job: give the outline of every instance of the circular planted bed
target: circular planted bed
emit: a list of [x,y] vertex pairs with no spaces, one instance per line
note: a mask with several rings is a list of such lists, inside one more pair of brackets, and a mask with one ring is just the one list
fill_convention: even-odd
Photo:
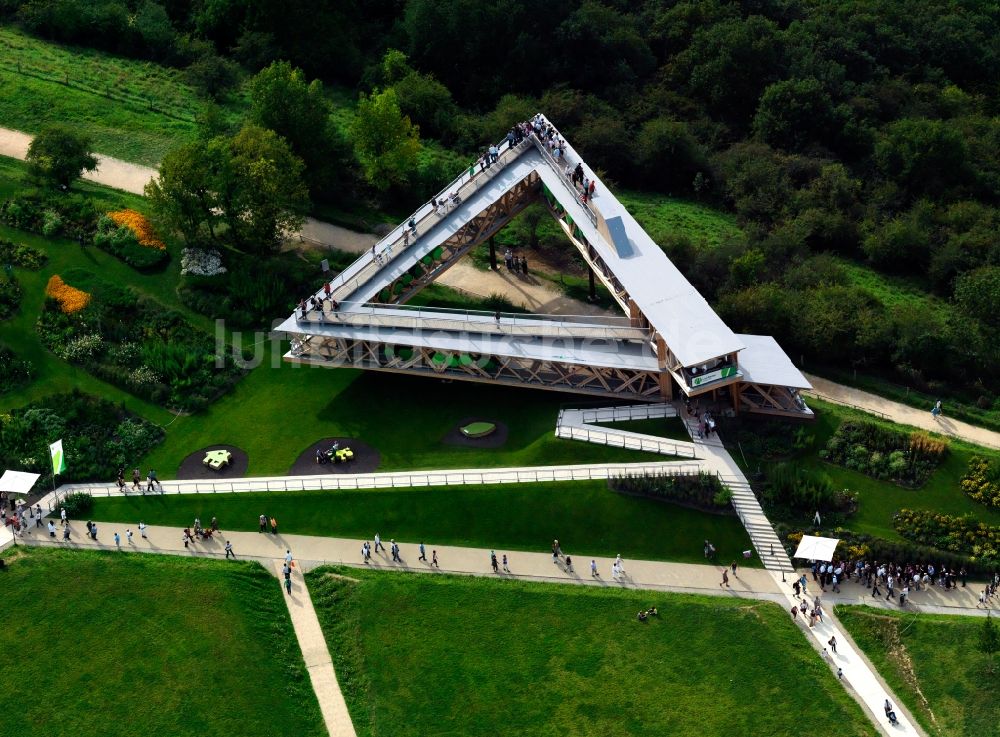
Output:
[[183,459],[177,472],[176,479],[181,480],[230,478],[246,477],[248,466],[248,454],[241,449],[230,445],[220,444],[206,447],[189,455]]
[[[314,443],[299,455],[289,472],[290,475],[358,474],[375,472],[380,464],[380,454],[376,449],[366,443],[352,438],[335,437],[323,439]],[[317,463],[317,451],[326,452],[336,443],[341,451],[350,449],[352,457],[341,462]],[[341,453],[342,459],[345,454]]]
[[508,435],[508,428],[504,423],[484,418],[473,417],[464,419],[455,425],[443,438],[442,442],[448,445],[481,448],[486,449],[502,447],[506,442]]

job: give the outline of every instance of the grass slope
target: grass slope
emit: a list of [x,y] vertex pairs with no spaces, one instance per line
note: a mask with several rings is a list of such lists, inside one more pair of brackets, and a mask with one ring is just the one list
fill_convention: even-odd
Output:
[[[714,735],[791,735],[801,732],[801,694],[809,694],[808,719],[828,737],[875,734],[873,728],[779,607],[769,603],[485,579],[329,569],[308,573],[309,586],[358,735],[435,736],[564,735],[612,737],[661,734],[676,737],[710,737]],[[661,615],[642,625],[634,620],[637,610],[656,605]]]
[[733,215],[696,202],[656,194],[633,191],[615,191],[618,198],[656,243],[663,243],[671,237],[682,236],[688,238],[695,246],[716,247],[726,242],[742,242],[745,238]]
[[[50,123],[70,123],[78,130],[92,137],[96,151],[134,162],[155,165],[170,148],[195,136],[197,118],[205,104],[184,81],[181,71],[153,63],[117,57],[93,50],[64,46],[27,36],[12,28],[0,28],[0,125],[32,133]],[[223,115],[233,118],[245,104],[238,98],[222,107]]]
[[679,417],[662,418],[603,423],[594,423],[598,426],[687,442],[691,442],[691,437],[685,428],[683,420]]
[[653,500],[620,495],[609,490],[605,482],[564,482],[548,484],[446,487],[358,491],[185,495],[115,498],[95,498],[94,518],[106,521],[188,526],[196,516],[207,520],[216,515],[224,529],[253,531],[260,513],[276,516],[284,533],[369,539],[375,532],[404,541],[514,550],[546,550],[552,539],[558,538],[571,555],[621,555],[637,559],[661,559],[704,564],[702,545],[706,537],[716,544],[720,561],[741,560],[740,552],[751,547],[748,536],[736,517],[713,515]]
[[995,697],[1000,683],[1000,668],[991,673],[987,668],[985,657],[975,650],[983,620],[972,617],[901,613],[854,606],[837,606],[836,613],[842,623],[896,693],[932,737],[962,737],[966,735],[996,735],[1000,721],[1000,701]]
[[192,732],[270,737],[326,734],[277,581],[256,564],[224,565],[217,561],[183,560],[162,556],[48,550],[19,548],[7,572],[2,574],[6,618],[0,632],[0,646],[10,655],[0,673],[0,688],[5,694],[31,697],[25,709],[7,708],[0,712],[0,734],[28,737],[64,737],[98,733],[110,737],[137,734],[178,735]]

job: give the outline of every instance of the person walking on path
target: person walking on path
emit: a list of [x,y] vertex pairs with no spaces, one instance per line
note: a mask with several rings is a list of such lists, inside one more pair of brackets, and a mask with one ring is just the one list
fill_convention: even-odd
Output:
[[399,553],[400,550],[398,545],[395,543],[394,539],[390,539],[390,550],[393,562],[402,562]]
[[233,547],[230,541],[227,540],[225,544],[225,551],[227,559],[231,557],[235,559],[235,555],[233,551]]
[[439,568],[439,565],[436,550],[432,550],[432,561],[431,563],[432,567]]
[[932,417],[937,418],[942,415],[942,404],[941,400],[937,400],[937,401],[931,411]]
[[146,528],[145,522],[141,521],[138,523],[138,527],[140,534],[141,538],[147,539]]
[[292,585],[291,581],[290,572],[285,574],[284,583],[286,592],[289,596],[291,593]]
[[268,518],[262,513],[259,517],[259,533],[265,533],[267,528]]
[[728,573],[727,569],[723,569],[722,574],[722,580],[719,585],[722,587],[730,587]]
[[508,566],[508,559],[507,554],[503,554],[502,559],[502,566],[504,572],[510,574],[510,570]]
[[97,533],[98,527],[96,523],[89,523],[89,530],[92,540],[97,541]]
[[380,535],[377,531],[374,537],[374,541],[375,545],[374,549],[376,553],[381,549],[384,553],[386,547],[382,544]]
[[566,572],[572,574],[573,572],[573,566],[571,557],[567,555],[565,561]]
[[49,532],[49,536],[55,538],[56,528],[53,522],[50,519],[47,524],[48,532]]
[[[159,483],[155,469],[151,468],[147,475],[147,491],[151,492],[155,491],[157,486]],[[159,486],[162,488],[162,485]]]
[[272,535],[277,535],[278,531],[278,523],[275,517],[273,515],[270,519],[270,525]]
[[63,540],[65,541],[69,541],[70,539],[70,529],[68,525],[63,528]]
[[835,653],[837,652],[837,638],[832,635],[826,644],[830,646],[830,650]]
[[130,545],[134,545],[133,536],[131,529],[127,529],[126,532],[126,539],[128,544]]
[[735,559],[731,562],[730,567],[732,575],[736,578],[738,578],[737,567],[738,569],[737,562]]
[[595,559],[592,559],[591,564],[591,574],[593,578],[599,577],[597,564]]
[[490,554],[491,566],[495,575],[499,573],[499,566],[497,557],[494,551],[491,550]]
[[293,567],[293,557],[289,549],[286,549],[285,563],[289,568]]
[[40,504],[36,504],[35,511],[36,528],[41,527],[42,523],[42,510]]
[[60,515],[61,523],[64,527],[68,525],[67,514],[65,508],[61,506],[60,511]]
[[425,562],[427,561],[424,543],[421,541],[419,545],[419,552],[420,554],[418,560]]
[[364,541],[361,547],[361,553],[363,562],[367,565],[369,563],[368,548],[368,542]]
[[625,574],[622,557],[620,553],[616,557],[616,563],[619,571],[619,575],[623,575]]
[[132,486],[134,490],[139,491],[141,490],[140,480],[140,476],[139,467],[134,467],[132,474]]

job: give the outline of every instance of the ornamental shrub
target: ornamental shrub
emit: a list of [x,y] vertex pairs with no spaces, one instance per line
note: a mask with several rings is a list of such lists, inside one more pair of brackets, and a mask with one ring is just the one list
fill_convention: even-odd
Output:
[[81,492],[77,492],[67,495],[62,501],[61,505],[66,511],[67,517],[71,519],[81,519],[90,515],[93,508],[93,498],[89,493]]
[[974,456],[969,460],[968,471],[961,481],[962,490],[972,499],[982,504],[993,507],[1000,507],[1000,470],[982,456]]
[[[140,235],[129,225],[119,225],[112,216],[121,213],[113,213],[99,217],[93,239],[94,245],[112,254],[137,270],[152,270],[165,264],[169,258],[169,254],[158,240],[159,246],[153,245],[147,246],[142,243],[143,239],[149,240],[149,233],[137,225]],[[123,218],[123,222],[131,223],[132,221]],[[137,214],[134,211],[120,211]]]
[[26,245],[0,239],[0,264],[23,268],[33,271],[39,270],[47,260],[47,256],[44,252]]
[[1000,563],[1000,527],[987,525],[969,516],[958,517],[942,514],[929,510],[919,510],[901,509],[893,517],[893,528],[905,539],[924,545],[955,553],[964,554],[987,563]]
[[920,431],[908,433],[872,422],[850,421],[841,424],[829,441],[821,456],[830,462],[865,474],[877,479],[888,479],[905,486],[916,487],[921,486],[947,456],[949,448],[947,443]]
[[695,474],[657,473],[647,473],[621,476],[612,478],[609,483],[613,490],[622,493],[653,498],[710,511],[720,511],[731,510],[731,492],[719,479],[715,474],[704,472]]

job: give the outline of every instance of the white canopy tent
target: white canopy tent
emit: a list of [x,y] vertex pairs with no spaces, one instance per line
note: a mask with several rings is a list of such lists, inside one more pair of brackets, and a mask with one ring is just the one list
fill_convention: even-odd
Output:
[[0,480],[0,491],[15,494],[28,494],[41,474],[6,470]]
[[831,561],[838,543],[840,539],[806,535],[803,536],[793,557],[821,561]]

